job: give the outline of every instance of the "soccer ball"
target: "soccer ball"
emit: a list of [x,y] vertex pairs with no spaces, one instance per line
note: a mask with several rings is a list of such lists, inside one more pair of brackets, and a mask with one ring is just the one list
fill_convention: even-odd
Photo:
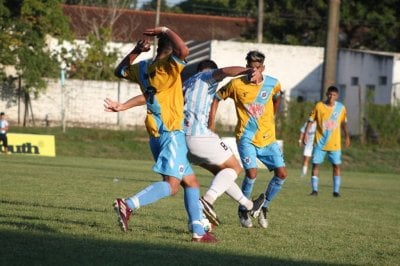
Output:
[[[205,232],[211,232],[212,230],[212,225],[207,218],[203,217],[202,216],[201,222],[203,226]],[[194,232],[192,230],[192,224],[190,223],[188,223],[188,229],[190,232]]]

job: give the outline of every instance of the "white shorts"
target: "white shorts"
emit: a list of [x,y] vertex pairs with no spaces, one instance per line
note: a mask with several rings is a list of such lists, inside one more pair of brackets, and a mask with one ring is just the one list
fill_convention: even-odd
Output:
[[231,157],[233,153],[228,145],[222,141],[220,137],[217,134],[209,136],[186,136],[186,141],[189,151],[188,156],[190,163],[196,164],[221,165]]
[[312,155],[313,147],[313,145],[306,145],[305,144],[304,149],[303,155],[309,157],[313,156]]

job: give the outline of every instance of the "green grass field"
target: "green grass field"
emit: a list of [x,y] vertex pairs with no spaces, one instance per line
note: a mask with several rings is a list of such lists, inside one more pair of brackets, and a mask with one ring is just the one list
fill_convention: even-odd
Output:
[[[258,227],[250,229],[240,228],[237,217],[237,204],[224,195],[216,202],[215,208],[223,224],[213,231],[220,241],[216,244],[205,244],[191,243],[183,203],[182,190],[177,195],[141,209],[131,219],[129,232],[125,234],[118,228],[116,217],[111,206],[114,198],[127,196],[160,179],[151,169],[152,162],[148,161],[62,156],[52,158],[23,155],[0,155],[0,237],[1,241],[0,258],[1,265],[400,265],[400,180],[398,174],[385,174],[354,172],[347,171],[343,173],[341,198],[332,198],[331,170],[327,167],[321,172],[319,197],[310,197],[309,178],[298,178],[299,169],[289,169],[289,177],[279,195],[270,206],[269,228],[265,230]],[[271,176],[263,169],[259,174],[253,194],[257,195],[264,190]],[[204,192],[211,179],[209,173],[195,167]]]

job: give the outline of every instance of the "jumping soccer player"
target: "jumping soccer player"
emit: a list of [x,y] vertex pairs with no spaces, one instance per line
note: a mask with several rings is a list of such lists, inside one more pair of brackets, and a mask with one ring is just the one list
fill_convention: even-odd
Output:
[[153,203],[163,198],[176,194],[181,184],[184,188],[184,196],[185,206],[190,220],[193,235],[192,242],[217,242],[216,238],[209,233],[205,232],[201,221],[201,215],[199,184],[187,159],[187,149],[183,127],[183,107],[184,103],[182,90],[181,73],[185,65],[185,59],[189,51],[183,40],[173,31],[166,27],[159,27],[152,29],[146,29],[144,36],[158,36],[157,54],[152,62],[142,61],[135,63],[134,62],[141,52],[147,52],[150,48],[149,40],[140,40],[135,47],[121,62],[115,70],[116,76],[138,83],[143,94],[136,96],[121,104],[106,98],[105,103],[105,110],[111,112],[122,111],[137,106],[147,104],[147,113],[145,124],[150,137],[150,146],[155,162],[153,170],[162,176],[162,181],[153,183],[138,193],[125,199],[118,198],[115,202],[115,208],[118,214],[123,230],[127,231],[129,218],[132,212],[143,206]]
[[213,204],[224,192],[248,210],[252,216],[257,216],[261,207],[265,200],[265,195],[261,193],[260,197],[253,201],[244,196],[241,190],[235,181],[242,168],[239,162],[234,155],[227,144],[222,141],[220,137],[208,128],[209,113],[212,101],[216,93],[218,84],[226,77],[231,77],[245,74],[250,76],[255,75],[254,80],[260,72],[255,72],[251,69],[242,67],[227,67],[218,69],[217,64],[211,60],[205,60],[200,62],[197,69],[198,73],[194,75],[184,82],[183,86],[185,102],[184,111],[185,117],[184,124],[184,128],[186,135],[186,141],[189,151],[189,160],[194,163],[210,171],[214,176],[211,185],[204,195],[200,200],[203,207],[203,212],[212,224],[219,225],[220,222],[214,210]]

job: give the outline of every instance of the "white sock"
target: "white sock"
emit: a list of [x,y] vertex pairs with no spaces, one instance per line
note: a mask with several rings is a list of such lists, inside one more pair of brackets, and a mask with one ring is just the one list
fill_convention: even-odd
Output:
[[251,210],[253,207],[253,202],[246,197],[245,196],[242,191],[236,183],[233,183],[231,187],[226,191],[226,194],[236,201],[241,205],[245,206],[247,210]]
[[211,185],[203,197],[205,200],[211,204],[213,204],[216,200],[219,197],[226,191],[230,188],[235,181],[237,177],[236,171],[230,168],[226,168],[226,169],[221,170],[214,178],[211,184]]

